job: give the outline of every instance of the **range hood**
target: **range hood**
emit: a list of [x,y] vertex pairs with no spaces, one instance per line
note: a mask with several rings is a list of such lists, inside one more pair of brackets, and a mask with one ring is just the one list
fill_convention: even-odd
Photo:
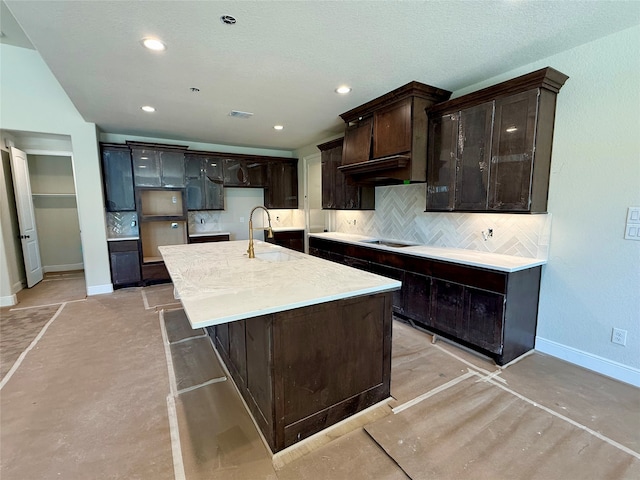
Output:
[[349,183],[366,186],[378,186],[411,183],[411,176],[410,167],[411,159],[410,155],[393,155],[391,156],[368,160],[349,164],[338,167],[338,170],[346,176]]
[[451,92],[414,81],[340,115],[346,125],[343,146],[342,165],[337,169],[346,176],[347,183],[361,186],[404,184],[426,181],[427,134],[428,120],[424,109],[449,99]]

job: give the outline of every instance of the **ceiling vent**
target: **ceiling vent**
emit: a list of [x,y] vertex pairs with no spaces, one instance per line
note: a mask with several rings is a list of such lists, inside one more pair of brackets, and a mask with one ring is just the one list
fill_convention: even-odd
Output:
[[232,110],[229,114],[230,117],[245,119],[251,118],[254,114],[253,113],[240,111]]

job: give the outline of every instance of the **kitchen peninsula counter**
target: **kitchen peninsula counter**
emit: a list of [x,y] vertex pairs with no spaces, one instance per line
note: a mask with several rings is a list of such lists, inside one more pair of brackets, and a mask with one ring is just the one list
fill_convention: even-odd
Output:
[[249,259],[246,253],[247,241],[209,243],[159,247],[192,328],[205,327],[265,440],[274,453],[388,398],[390,394],[392,292],[400,288],[401,282],[338,264],[263,242],[255,241],[256,259]]

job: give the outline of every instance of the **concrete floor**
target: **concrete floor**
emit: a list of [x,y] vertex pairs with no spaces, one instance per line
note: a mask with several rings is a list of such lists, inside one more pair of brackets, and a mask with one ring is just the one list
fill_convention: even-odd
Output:
[[0,311],[0,476],[3,480],[116,478],[137,479],[271,479],[275,480],[324,479],[640,479],[640,390],[536,352],[502,370],[486,359],[439,340],[433,345],[431,336],[394,320],[391,399],[272,458],[203,332],[186,329],[179,305],[173,298],[172,285],[125,289],[110,294],[85,298],[82,272],[48,275],[42,283],[18,294],[19,304]]

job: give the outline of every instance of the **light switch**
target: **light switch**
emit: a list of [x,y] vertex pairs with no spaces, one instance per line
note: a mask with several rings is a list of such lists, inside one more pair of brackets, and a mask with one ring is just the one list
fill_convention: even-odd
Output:
[[628,210],[626,223],[625,228],[625,239],[632,240],[640,240],[640,207],[629,207]]

